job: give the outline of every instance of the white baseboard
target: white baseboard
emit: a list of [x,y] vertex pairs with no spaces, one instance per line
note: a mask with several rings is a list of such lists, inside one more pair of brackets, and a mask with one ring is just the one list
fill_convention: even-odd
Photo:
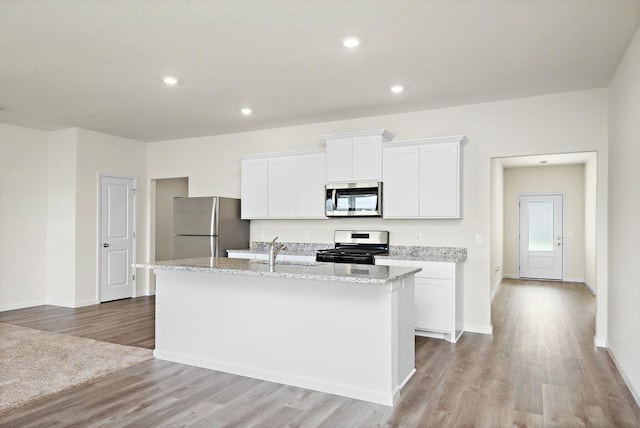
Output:
[[465,323],[464,328],[464,332],[475,333],[486,334],[491,335],[493,332],[493,326],[491,325],[469,324]]
[[595,338],[594,336],[594,345],[597,347],[606,348],[607,346],[606,339],[600,338],[596,336]]
[[585,282],[584,278],[580,278],[566,277],[563,280],[563,282],[570,282],[579,283],[583,283]]
[[500,277],[499,279],[494,286],[492,291],[491,294],[491,301],[492,303],[498,290],[500,288],[503,277]]
[[584,281],[584,285],[589,289],[591,293],[595,296],[597,295],[596,290],[586,281]]
[[512,274],[503,274],[503,279],[518,279],[520,278],[516,275]]
[[616,358],[615,356],[615,352],[608,343],[606,348],[608,353],[622,377],[625,383],[629,389],[636,402],[639,407],[640,405],[640,391],[633,383],[631,379],[626,372],[624,368]]
[[93,305],[100,303],[97,299],[90,299],[82,301],[59,300],[55,299],[47,299],[46,304],[49,305],[64,307],[71,308],[76,308]]
[[148,289],[146,290],[136,291],[136,293],[134,297],[151,296],[155,295],[155,290],[148,290]]
[[8,311],[17,309],[21,309],[31,307],[45,305],[47,304],[46,300],[42,299],[40,300],[36,300],[17,303],[12,304],[0,305],[0,312]]

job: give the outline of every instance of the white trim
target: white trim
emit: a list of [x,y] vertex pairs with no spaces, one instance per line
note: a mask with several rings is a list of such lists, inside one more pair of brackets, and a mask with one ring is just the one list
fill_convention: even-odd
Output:
[[609,355],[622,377],[625,383],[635,400],[637,405],[640,406],[640,393],[635,387],[631,379],[626,372],[623,367],[617,359],[613,350],[608,343],[606,349]]
[[503,274],[503,279],[519,279],[518,275],[510,274]]
[[491,301],[492,303],[494,299],[496,294],[497,294],[498,289],[501,288],[501,284],[504,277],[505,276],[501,276],[498,280],[494,285],[493,290],[491,293]]
[[4,305],[0,305],[0,312],[9,311],[11,310],[27,308],[36,306],[40,306],[48,304],[46,300],[42,299],[38,299],[40,300],[35,300],[17,303]]
[[54,306],[72,308],[77,308],[86,306],[95,305],[101,303],[96,299],[91,299],[80,301],[65,300],[47,299],[46,304]]
[[563,279],[563,282],[582,283],[585,283],[584,278],[581,278],[567,277]]
[[[97,237],[96,241],[98,245],[96,249],[96,293],[97,299],[96,303],[101,303],[101,286],[100,282],[101,272],[101,247],[102,201],[102,178],[107,177],[129,179],[133,181],[133,201],[132,205],[133,215],[132,223],[133,231],[133,243],[132,266],[137,263],[137,245],[138,227],[137,220],[138,180],[137,176],[133,176],[121,174],[117,174],[98,172],[97,188]],[[135,270],[133,268],[134,276],[132,283],[132,298],[137,297],[137,282]],[[86,306],[82,301],[75,307]]]
[[605,348],[607,347],[606,338],[600,338],[596,336],[594,338],[594,344],[596,347]]
[[492,335],[493,333],[493,325],[489,324],[490,325],[478,324],[471,324],[465,323],[464,327],[464,331],[467,333],[476,333]]
[[375,130],[345,132],[334,134],[327,134],[320,136],[323,140],[339,138],[350,138],[368,136],[380,136],[382,140],[391,141],[396,137],[388,131],[384,129],[374,129]]
[[586,281],[582,281],[584,284],[594,296],[597,296],[597,293],[594,287]]

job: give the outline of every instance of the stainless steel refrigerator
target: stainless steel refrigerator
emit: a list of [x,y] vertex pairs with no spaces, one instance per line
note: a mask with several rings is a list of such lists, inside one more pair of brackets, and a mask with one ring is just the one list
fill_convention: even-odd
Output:
[[226,249],[236,249],[249,248],[249,221],[240,219],[240,199],[220,197],[175,197],[173,207],[173,258],[177,259],[201,257],[227,257]]

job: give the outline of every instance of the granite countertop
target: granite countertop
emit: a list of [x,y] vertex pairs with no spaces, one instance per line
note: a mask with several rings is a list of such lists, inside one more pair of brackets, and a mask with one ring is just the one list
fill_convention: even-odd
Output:
[[[281,242],[277,241],[276,244],[280,246],[284,245],[285,249],[281,250],[279,254],[287,255],[310,256],[315,257],[317,250],[322,249],[331,248],[335,245],[328,243],[309,243],[287,242]],[[240,253],[268,254],[270,242],[257,242],[255,241],[251,243],[251,247],[246,249],[237,249],[227,250],[227,253],[231,252]]]
[[[448,262],[464,262],[467,258],[467,249],[458,247],[439,247],[417,246],[402,246],[392,245],[388,256],[375,256],[376,258],[390,260],[419,261]],[[307,256],[315,256],[317,250],[321,249],[332,248],[334,244],[320,243],[300,243],[282,242],[287,247],[280,254]],[[269,242],[251,242],[251,248],[234,250],[228,250],[228,252],[239,252],[261,254],[268,254]]]
[[188,259],[162,261],[155,264],[136,264],[137,268],[149,268],[157,270],[163,270],[218,273],[289,278],[354,283],[374,285],[385,285],[395,280],[407,277],[420,271],[420,268],[387,266],[345,264],[323,263],[317,262],[309,263],[283,262],[277,263],[272,269],[268,264],[258,260],[223,258],[194,258]]
[[408,246],[390,246],[389,256],[376,256],[376,258],[391,260],[422,261],[443,262],[462,262],[466,260],[467,256],[467,249],[455,247],[430,247]]

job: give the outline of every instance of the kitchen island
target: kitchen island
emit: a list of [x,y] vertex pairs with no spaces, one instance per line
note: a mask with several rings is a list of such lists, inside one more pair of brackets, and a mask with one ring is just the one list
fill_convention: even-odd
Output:
[[170,261],[144,266],[155,269],[156,277],[156,358],[297,386],[387,405],[395,405],[402,387],[414,373],[414,274],[421,269],[403,267],[320,263],[301,263],[281,264],[271,267],[263,261],[221,258],[200,258]]

